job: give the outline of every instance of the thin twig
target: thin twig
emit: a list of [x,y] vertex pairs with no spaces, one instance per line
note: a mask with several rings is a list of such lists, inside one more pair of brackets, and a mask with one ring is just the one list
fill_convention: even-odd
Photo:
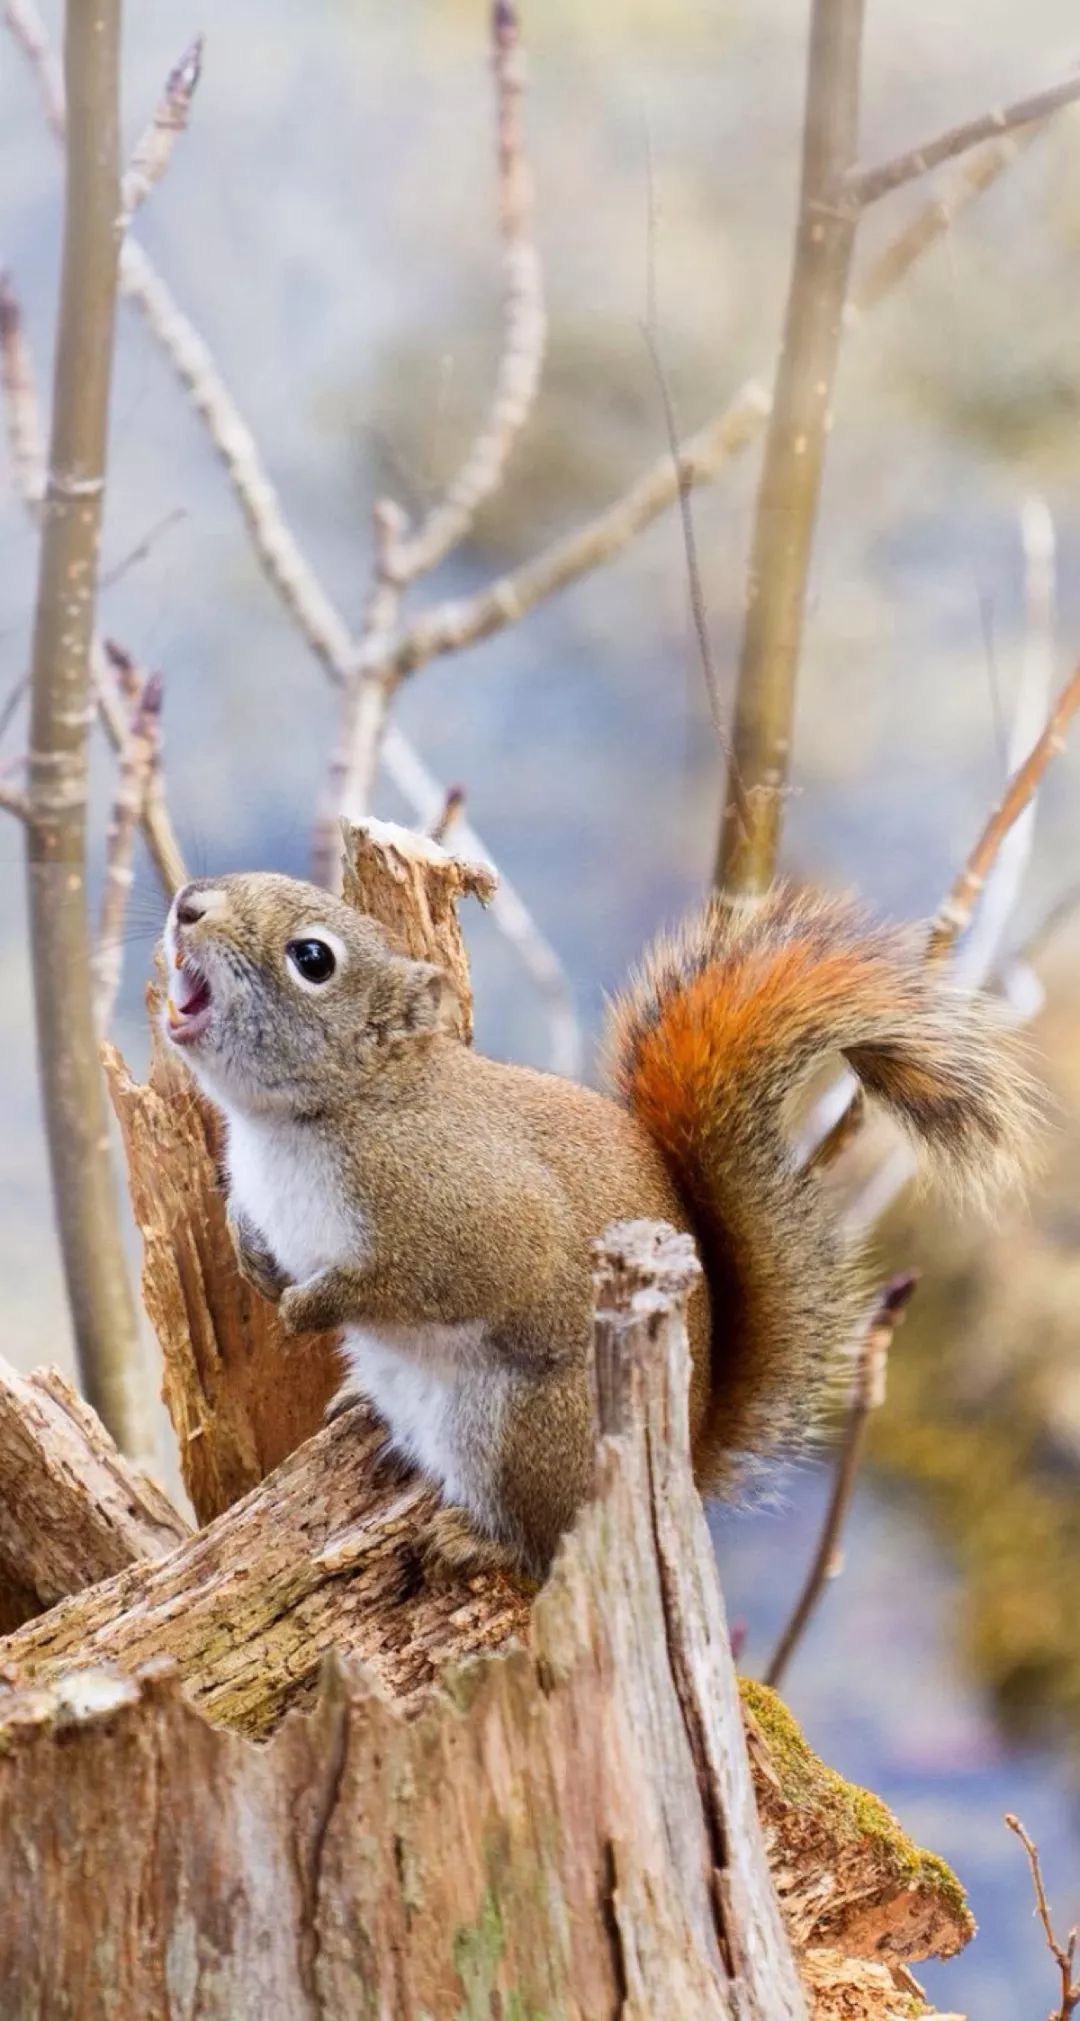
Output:
[[428,829],[429,838],[444,846],[451,831],[457,824],[464,810],[466,799],[465,788],[455,785],[448,789],[442,811]]
[[866,1115],[866,1097],[861,1085],[856,1082],[851,1086],[853,1077],[845,1073],[838,1084],[839,1095],[843,1097],[843,1104],[835,1120],[828,1125],[805,1161],[805,1170],[819,1173],[834,1164],[849,1147],[861,1130]]
[[[32,361],[25,340],[20,308],[8,276],[4,281],[5,312],[0,317],[0,347],[7,365],[17,353],[18,370],[0,370],[0,389],[5,394],[4,408],[18,491],[28,515],[37,522],[43,493],[36,487],[35,472],[44,472],[44,449]],[[142,824],[147,847],[168,897],[186,880],[183,858],[168,811],[160,771],[156,766],[143,807]],[[95,633],[90,648],[91,681],[102,723],[114,751],[122,752],[127,736],[127,717],[114,692],[103,643]],[[119,647],[112,649],[114,657],[132,664]],[[14,331],[17,343],[10,352],[7,341]]]
[[1044,729],[1022,764],[1016,769],[935,918],[928,941],[927,960],[939,961],[947,954],[966,927],[1005,836],[1031,802],[1053,757],[1064,748],[1065,732],[1072,717],[1080,707],[1080,666],[1076,668],[1061,692]]
[[[1055,580],[1056,537],[1052,515],[1043,497],[1029,496],[1021,503],[1020,536],[1023,555],[1025,625],[1023,654],[1004,766],[1007,777],[1023,762],[1046,719],[1053,688],[1056,585]],[[955,963],[956,980],[972,989],[984,984],[1005,941],[1009,921],[1015,913],[1034,842],[1038,796],[1034,796],[1004,837],[987,880],[983,896]]]
[[[1080,705],[1080,666],[1061,693],[1040,738],[1010,778],[1003,795],[938,912],[928,935],[926,955],[927,961],[944,961],[967,924],[1009,830],[1030,804],[1053,757],[1062,748],[1064,729]],[[859,1236],[878,1222],[911,1178],[917,1164],[909,1142],[899,1140],[846,1207],[845,1222],[850,1234]],[[963,979],[970,990],[982,986],[990,974],[1000,949],[986,942],[980,949],[979,969],[968,963]],[[998,934],[1003,936],[1009,923],[1006,915],[998,915]]]
[[164,90],[151,121],[137,142],[122,180],[122,229],[126,228],[135,212],[145,201],[166,171],[177,139],[187,128],[194,94],[201,74],[203,39],[198,36],[168,76]]
[[103,501],[117,278],[116,220],[119,207],[120,0],[67,0],[64,53],[71,112],[66,160],[64,234],[53,401],[33,645],[27,846],[29,939],[37,1021],[38,1057],[57,1226],[84,1392],[125,1452],[146,1452],[149,1439],[138,1330],[120,1228],[91,990],[86,888],[87,731],[92,712],[90,681],[97,562]]
[[[422,616],[385,649],[360,655],[364,670],[380,669],[396,682],[438,657],[475,644],[524,617],[532,608],[622,552],[632,539],[676,500],[680,481],[692,486],[714,482],[733,457],[758,438],[770,411],[770,398],[762,379],[756,379],[681,445],[678,473],[665,453],[624,495],[515,572],[499,579],[469,599],[453,600]],[[346,623],[328,599],[288,526],[250,435],[205,346],[140,248],[138,266],[121,277],[188,393],[230,477],[261,564],[306,641],[335,682],[348,679],[350,636]],[[929,201],[865,271],[848,304],[848,315],[865,313],[895,288],[917,259],[945,234],[965,207],[982,193],[1045,128],[1046,121],[986,145],[961,171],[945,193]]]
[[[731,461],[759,438],[772,408],[764,376],[750,379],[729,404],[680,445],[677,469],[668,455],[659,458],[625,494],[525,564],[467,598],[450,600],[421,615],[383,650],[366,652],[364,668],[396,683],[441,656],[469,647],[522,620],[532,609],[598,567],[616,559],[632,540],[675,502],[681,489],[714,483]],[[896,289],[918,259],[944,236],[964,209],[993,184],[1045,128],[1041,124],[990,143],[964,164],[943,192],[927,202],[859,276],[845,311],[845,322],[853,325]]]
[[466,598],[448,600],[420,616],[386,645],[369,647],[361,657],[364,671],[380,674],[395,685],[436,658],[476,644],[524,618],[538,604],[622,552],[632,539],[676,501],[681,483],[691,488],[714,481],[731,459],[758,436],[769,411],[769,395],[760,381],[749,381],[728,407],[680,445],[677,469],[666,449],[624,495],[570,534],[554,542],[536,558]]
[[0,809],[11,814],[25,823],[29,823],[30,815],[29,802],[25,793],[0,781]]
[[872,259],[860,275],[845,313],[845,322],[851,325],[877,305],[886,295],[891,294],[925,251],[947,234],[960,212],[992,186],[1045,131],[1050,122],[1043,121],[990,141],[964,162],[941,191],[922,205],[897,235]]
[[27,676],[22,676],[13,686],[0,710],[0,742],[2,742],[8,731],[28,690],[29,680]]
[[895,1329],[900,1324],[917,1282],[916,1273],[897,1274],[883,1290],[868,1321],[858,1350],[847,1417],[830,1496],[819,1540],[806,1581],[765,1673],[765,1682],[778,1686],[828,1583],[838,1569],[838,1546],[862,1458],[870,1413],[884,1401],[888,1355]]
[[121,292],[137,306],[149,330],[169,360],[228,473],[260,564],[332,680],[344,683],[352,662],[352,642],[347,624],[328,597],[286,523],[278,495],[267,474],[252,435],[220,373],[210,351],[139,244],[129,234],[121,253]]
[[100,572],[98,584],[99,593],[114,586],[136,566],[147,559],[162,536],[187,517],[186,508],[177,507],[161,517],[138,542],[116,562]]
[[843,196],[861,210],[898,188],[989,139],[1041,121],[1080,98],[1080,73],[1075,73],[1057,84],[963,123],[871,169],[853,168],[843,180]]
[[[134,301],[184,387],[226,469],[263,569],[305,640],[333,681],[344,686],[357,663],[357,644],[291,532],[252,435],[209,350],[142,249],[129,234],[121,252],[121,289]],[[583,1044],[569,986],[556,955],[513,886],[502,876],[489,913],[548,1002],[552,1070],[574,1076],[581,1071]],[[435,818],[447,796],[404,734],[389,725],[381,751],[391,780],[413,808],[421,827]],[[166,889],[184,881],[182,862],[164,807],[155,803],[151,792],[144,813],[144,832]],[[115,749],[121,749],[126,728],[123,713],[105,681],[97,680],[102,718]],[[462,820],[457,831],[463,853],[490,864],[491,854],[472,826]],[[56,120],[56,100],[46,100],[45,109],[57,138],[65,137],[62,93]],[[50,66],[47,47],[34,67],[43,86]],[[14,10],[24,16],[27,0],[14,0]],[[5,12],[11,26],[12,5]]]
[[[360,820],[369,807],[390,698],[386,685],[376,677],[367,678],[356,665],[356,652],[352,664],[346,671],[338,725],[313,836],[312,875],[315,882],[329,889],[339,889],[341,872],[340,820]],[[396,558],[405,523],[401,508],[392,499],[377,500],[372,515],[374,557],[372,582],[361,626],[360,643],[392,632],[400,610],[402,590],[396,571]]]
[[66,136],[66,103],[63,77],[44,24],[33,0],[5,0],[4,21],[27,59],[35,75],[45,119],[55,137],[63,142]]
[[122,929],[134,876],[133,862],[135,838],[140,823],[158,741],[162,693],[161,677],[153,674],[146,679],[132,711],[126,743],[120,755],[118,780],[106,842],[106,866],[97,944],[92,963],[97,1027],[101,1037],[106,1037],[111,1023],[121,979],[123,948]]
[[45,475],[42,426],[33,365],[24,330],[21,310],[10,276],[0,270],[0,388],[3,394],[8,444],[16,490],[34,516],[38,515],[44,493]]
[[858,211],[842,200],[843,184],[857,149],[864,0],[813,0],[806,88],[801,196],[783,338],[758,490],[746,591],[746,612],[736,688],[733,747],[715,868],[715,884],[729,894],[762,892],[775,875],[783,798],[791,762],[794,708],[808,578]]
[[[648,196],[646,246],[646,307],[643,335],[656,379],[672,464],[676,480],[691,614],[714,731],[730,769],[732,760],[714,656],[696,539],[691,489],[681,469],[679,435],[675,406],[661,348],[657,274],[657,242],[659,223],[659,203],[650,135],[646,131]],[[736,791],[741,793],[741,783],[736,772],[734,779]]]
[[525,73],[518,13],[511,0],[495,0],[492,9],[492,58],[495,86],[497,159],[503,276],[503,332],[501,352],[489,412],[455,477],[415,534],[401,541],[396,558],[402,581],[409,582],[430,571],[469,531],[480,507],[500,486],[511,454],[533,407],[542,369],[545,338],[545,317],[542,266],[533,234],[532,183],[521,119]]
[[406,589],[431,570],[467,535],[483,502],[496,491],[534,404],[542,366],[546,328],[542,269],[532,226],[532,183],[521,118],[524,76],[519,19],[511,0],[493,0],[491,19],[503,288],[503,326],[501,350],[489,412],[455,477],[413,535],[407,534],[402,510],[386,500],[376,509],[374,583],[361,633],[360,651],[350,672],[326,794],[327,805],[316,826],[315,855],[318,881],[331,882],[338,870],[341,853],[332,847],[340,817],[358,821],[369,810],[383,735],[396,680],[372,660],[394,635]]
[[[139,820],[147,849],[167,900],[188,880],[185,862],[168,809],[163,780],[160,718],[155,725]],[[91,664],[101,721],[114,751],[122,758],[128,737],[130,712],[144,688],[146,679],[130,655],[113,640],[95,641]]]
[[1015,1814],[1005,1814],[1004,1822],[1022,1843],[1028,1859],[1036,1901],[1036,1912],[1042,1927],[1047,1947],[1059,1971],[1061,1982],[1061,1998],[1056,2013],[1051,2014],[1048,2021],[1069,2021],[1080,2004],[1080,1978],[1073,1978],[1079,1935],[1077,1927],[1070,1928],[1064,1946],[1056,1938],[1041,1871],[1040,1859],[1037,1847]]

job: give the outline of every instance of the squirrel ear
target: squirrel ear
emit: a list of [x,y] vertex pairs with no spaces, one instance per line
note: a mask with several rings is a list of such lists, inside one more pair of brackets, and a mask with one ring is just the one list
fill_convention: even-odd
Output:
[[400,1003],[400,1028],[407,1032],[442,1032],[458,1036],[461,1028],[461,1010],[456,990],[450,977],[445,971],[432,964],[416,961],[402,962],[402,993]]

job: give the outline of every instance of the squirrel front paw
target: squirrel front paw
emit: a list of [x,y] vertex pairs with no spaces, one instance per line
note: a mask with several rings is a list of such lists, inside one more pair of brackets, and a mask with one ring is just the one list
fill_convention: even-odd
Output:
[[256,1235],[250,1224],[244,1220],[228,1217],[227,1228],[238,1267],[243,1278],[268,1301],[277,1304],[289,1283],[287,1275],[281,1271],[273,1256]]
[[298,1284],[289,1286],[280,1297],[279,1314],[285,1333],[292,1335],[305,1332],[319,1332],[337,1329],[361,1307],[363,1288],[362,1279],[349,1269],[330,1268]]

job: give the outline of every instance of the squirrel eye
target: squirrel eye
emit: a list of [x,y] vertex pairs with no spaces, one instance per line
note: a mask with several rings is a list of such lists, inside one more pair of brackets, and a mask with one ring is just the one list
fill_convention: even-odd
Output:
[[286,957],[303,980],[316,985],[327,982],[335,972],[336,962],[334,951],[326,942],[316,938],[306,938],[289,942],[285,948]]

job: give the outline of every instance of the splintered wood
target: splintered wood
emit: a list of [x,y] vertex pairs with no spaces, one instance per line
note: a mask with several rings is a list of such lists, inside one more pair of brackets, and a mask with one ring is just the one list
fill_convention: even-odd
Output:
[[[597,1490],[536,1601],[491,1574],[465,1582],[427,1574],[421,1553],[435,1498],[374,1465],[374,1435],[342,1418],[194,1539],[67,1602],[3,1643],[0,1703],[0,1834],[11,1851],[0,1937],[0,1982],[27,1988],[27,2013],[57,2012],[63,1989],[78,1988],[80,2021],[169,2015],[168,1963],[190,1955],[204,2021],[262,2021],[267,2014],[458,2018],[477,1983],[487,1988],[479,2014],[520,2010],[585,2021],[598,2014],[793,2021],[807,2012],[789,1947],[794,1939],[817,2016],[879,2017],[882,1962],[956,1949],[970,1929],[961,1898],[877,1806],[872,1831],[858,1825],[860,1798],[781,1729],[775,1749],[759,1702],[748,1763],[711,1542],[694,1487],[686,1440],[685,1298],[696,1267],[687,1239],[637,1223],[613,1232],[598,1253],[597,1389],[599,1429]],[[853,1955],[875,1960],[863,2005],[852,2005]],[[44,1843],[83,1845],[81,1860],[42,1861]]]
[[55,1369],[41,1369],[25,1377],[0,1359],[0,1634],[136,1561],[159,1557],[187,1535],[187,1526],[153,1482],[120,1452],[99,1419]]

